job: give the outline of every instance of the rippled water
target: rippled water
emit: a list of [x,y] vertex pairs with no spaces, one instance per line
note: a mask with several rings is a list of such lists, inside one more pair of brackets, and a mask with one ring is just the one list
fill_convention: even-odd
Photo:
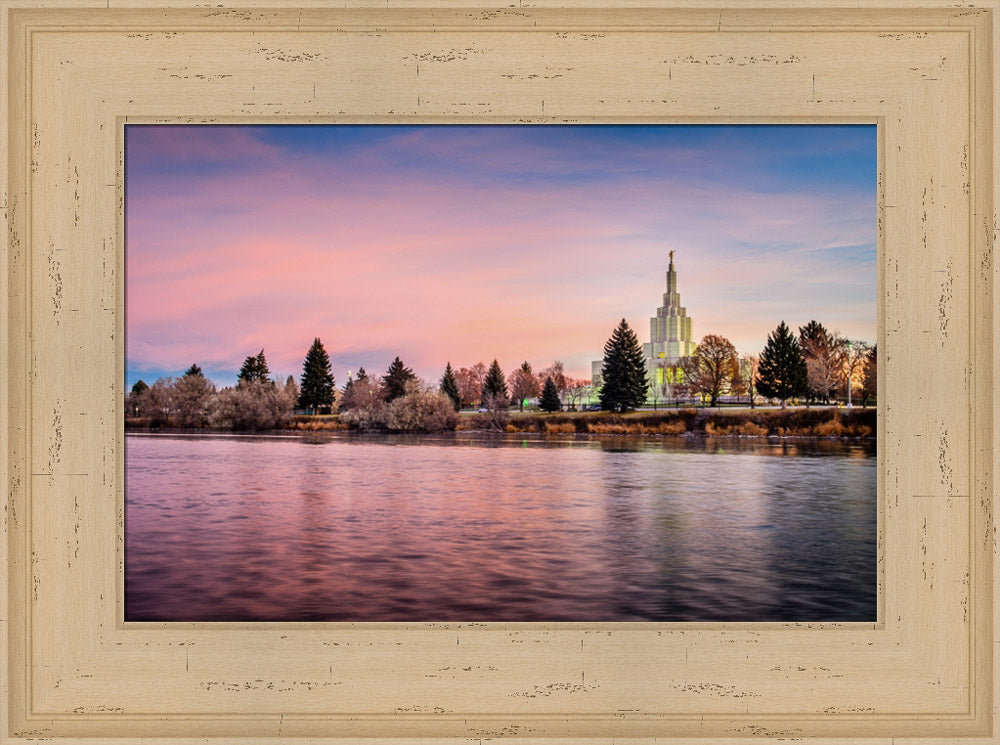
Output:
[[126,439],[125,619],[129,621],[472,621],[873,621],[876,615],[875,462],[871,449],[837,443],[785,445],[759,442],[605,439],[492,438],[461,433],[437,437],[197,436],[129,435]]

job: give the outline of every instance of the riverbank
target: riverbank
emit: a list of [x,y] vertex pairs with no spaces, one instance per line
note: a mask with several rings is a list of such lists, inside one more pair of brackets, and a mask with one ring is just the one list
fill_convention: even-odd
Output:
[[[787,409],[684,409],[620,413],[604,412],[511,412],[504,423],[504,431],[511,433],[615,435],[721,436],[847,438],[872,439],[876,438],[876,410],[872,408],[851,408],[816,407]],[[286,423],[284,430],[306,432],[325,432],[348,431],[348,426],[336,415],[295,416]],[[457,429],[463,431],[496,430],[491,425],[492,416],[466,413],[459,418]],[[148,424],[140,419],[126,419],[126,430],[148,430]]]
[[803,408],[799,409],[749,409],[745,410],[685,409],[670,411],[640,411],[621,414],[606,412],[561,413],[546,415],[512,415],[506,426],[507,432],[567,433],[586,434],[732,436],[772,436],[874,438],[876,430],[876,409]]

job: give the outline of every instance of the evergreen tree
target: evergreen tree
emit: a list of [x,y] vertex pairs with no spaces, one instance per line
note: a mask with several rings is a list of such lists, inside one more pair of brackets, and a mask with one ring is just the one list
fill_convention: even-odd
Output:
[[306,355],[303,365],[303,370],[300,380],[300,389],[297,407],[316,413],[320,407],[331,407],[334,399],[334,378],[332,374],[329,356],[319,338],[315,338]]
[[238,375],[237,385],[255,383],[270,383],[270,375],[263,349],[255,356],[248,356],[245,360]]
[[829,333],[823,324],[815,320],[811,320],[804,326],[799,327],[799,343],[801,348],[809,341],[825,343],[829,336]]
[[780,399],[782,408],[786,407],[789,398],[805,395],[809,390],[807,366],[798,343],[783,320],[773,333],[768,336],[766,345],[760,356],[756,386],[758,392],[764,397]]
[[132,387],[130,393],[126,395],[125,406],[125,413],[126,417],[139,415],[142,402],[144,398],[143,394],[149,391],[149,386],[140,378]]
[[504,375],[498,362],[495,358],[488,371],[482,387],[481,396],[485,406],[487,401],[492,401],[494,405],[506,407],[509,401],[509,395]]
[[551,377],[547,377],[544,385],[539,403],[539,407],[546,412],[553,412],[558,411],[561,407],[561,403],[556,385]]
[[440,392],[450,399],[456,412],[460,410],[460,396],[457,383],[449,361],[446,365],[445,371],[440,383]]
[[605,345],[602,372],[603,383],[600,395],[601,409],[615,411],[624,411],[636,408],[644,403],[647,395],[648,383],[645,360],[638,338],[623,318]]
[[367,380],[368,376],[363,366],[359,368],[355,381],[359,382],[363,380]]
[[192,364],[183,374],[184,377],[192,376],[199,377],[204,377],[202,370],[197,364]]
[[406,383],[416,377],[411,369],[405,367],[398,356],[397,356],[390,365],[385,376],[383,376],[382,380],[385,393],[385,400],[388,402],[401,397],[406,394]]

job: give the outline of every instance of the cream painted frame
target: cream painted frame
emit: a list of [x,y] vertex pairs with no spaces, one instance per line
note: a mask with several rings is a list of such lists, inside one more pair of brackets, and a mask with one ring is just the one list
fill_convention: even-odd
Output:
[[[178,0],[0,0],[3,58],[4,272],[6,375],[0,383],[5,412],[4,593],[0,594],[0,632],[5,653],[2,741],[103,742],[114,736],[153,742],[248,741],[334,742],[374,737],[526,742],[671,738],[726,743],[794,737],[816,742],[924,742],[986,745],[1000,736],[996,505],[996,277],[992,246],[997,237],[997,0],[961,5],[893,0],[877,4],[767,0],[758,11],[711,0],[695,3],[649,0],[630,10],[583,0],[499,9],[474,0],[431,4],[306,1],[278,11],[244,0],[209,9]],[[122,331],[121,131],[125,121],[249,121],[877,121],[880,145],[879,260],[880,347],[879,616],[876,624],[438,624],[128,624],[120,622]]]

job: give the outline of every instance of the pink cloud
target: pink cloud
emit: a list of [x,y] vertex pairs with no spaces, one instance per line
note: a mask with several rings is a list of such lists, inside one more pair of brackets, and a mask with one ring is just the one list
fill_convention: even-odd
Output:
[[[280,159],[275,149],[250,137],[238,138],[225,157],[256,158],[257,167],[239,176],[210,174],[182,194],[144,183],[128,206],[128,354],[132,361],[180,369],[201,361],[232,369],[263,347],[274,371],[297,374],[310,341],[320,335],[330,352],[339,381],[359,364],[380,373],[397,353],[422,376],[436,379],[449,359],[456,367],[497,358],[508,371],[526,359],[539,368],[557,358],[577,360],[570,374],[585,377],[618,319],[626,316],[643,342],[663,291],[667,251],[676,249],[681,297],[695,321],[695,334],[724,333],[744,352],[756,352],[779,319],[801,324],[813,317],[867,339],[874,335],[874,296],[843,278],[832,284],[855,295],[826,298],[808,283],[843,272],[832,249],[847,242],[863,244],[873,239],[874,206],[869,223],[859,199],[848,194],[825,200],[808,194],[760,194],[741,188],[658,181],[644,177],[617,183],[613,192],[576,183],[500,187],[443,179],[429,183],[379,177],[376,164],[391,159],[393,148],[421,145],[418,132],[411,139],[331,165],[302,158]],[[181,161],[217,158],[210,137],[165,138],[163,149]],[[473,157],[459,141],[447,148],[457,158]],[[871,297],[871,314],[856,312],[857,298]],[[527,150],[516,159],[541,160],[541,153]]]

